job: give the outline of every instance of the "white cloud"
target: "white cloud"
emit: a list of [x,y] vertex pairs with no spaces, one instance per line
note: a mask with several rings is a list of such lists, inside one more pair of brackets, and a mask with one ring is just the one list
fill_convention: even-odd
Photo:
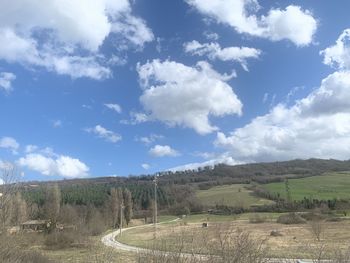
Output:
[[[57,1],[49,0],[43,5],[40,1],[34,0],[24,1],[16,0],[9,2],[1,0],[2,12],[0,19],[0,58],[9,62],[17,62],[28,66],[43,67],[50,71],[70,76],[74,78],[87,77],[97,79],[103,79],[111,76],[110,69],[102,64],[108,64],[106,60],[99,52],[104,41],[111,35],[116,39],[114,46],[135,46],[140,49],[145,43],[153,40],[153,34],[147,27],[144,21],[132,15],[131,7],[128,0],[115,1],[107,0],[96,1],[92,0]],[[83,52],[86,56],[80,56]]]
[[195,152],[194,154],[193,152],[193,156],[202,157],[200,158],[206,159],[210,159],[215,158],[215,155],[217,154],[210,152]]
[[297,101],[294,105],[290,107],[280,104],[276,106],[266,115],[257,117],[247,125],[234,131],[228,136],[223,133],[219,132],[215,143],[216,146],[221,147],[229,151],[230,156],[234,159],[240,161],[260,161],[283,160],[298,158],[325,158],[346,159],[350,159],[350,71],[344,71],[331,74],[322,81],[321,86],[306,97]]
[[112,26],[112,32],[120,34],[126,39],[133,44],[139,47],[143,47],[144,43],[153,41],[154,40],[154,36],[151,30],[146,26],[145,22],[141,19],[140,18],[129,15],[122,21],[119,21],[115,22]]
[[20,145],[19,144],[14,138],[10,137],[2,137],[0,140],[0,148],[3,148],[11,150],[13,154],[17,154],[17,150],[18,150]]
[[224,61],[236,61],[240,63],[245,70],[248,70],[246,60],[249,58],[258,58],[261,53],[261,51],[257,49],[253,48],[245,47],[232,47],[222,48],[219,44],[215,42],[202,44],[195,40],[185,43],[184,46],[185,52],[190,53],[193,55],[197,55],[202,56],[206,55],[212,60],[218,59]]
[[26,145],[25,150],[26,153],[29,153],[34,152],[38,150],[38,146],[34,145]]
[[68,156],[60,155],[56,158],[49,157],[42,154],[36,153],[30,153],[23,157],[18,160],[18,164],[21,166],[48,176],[56,176],[54,175],[70,178],[86,177],[89,171],[89,167],[78,159],[73,158]]
[[150,136],[136,137],[135,140],[136,141],[140,142],[146,145],[149,145],[155,142],[156,141],[161,139],[165,137],[163,135],[153,134],[148,135]]
[[207,161],[203,162],[190,163],[188,164],[178,166],[168,169],[169,171],[173,171],[173,172],[177,171],[194,170],[195,170],[201,167],[211,167],[211,168],[218,164],[237,165],[242,163],[235,160],[230,156],[226,155],[228,154],[222,154],[224,155],[217,156],[217,157]]
[[139,112],[130,112],[130,118],[129,120],[125,120],[125,119],[120,121],[121,124],[130,125],[134,125],[142,123],[149,121],[150,121],[150,117],[147,114]]
[[57,128],[62,127],[62,121],[60,120],[56,120],[52,121],[52,124],[54,128]]
[[213,40],[215,41],[219,39],[219,35],[217,33],[206,31],[204,31],[203,34],[208,40]]
[[84,129],[88,132],[97,135],[97,137],[102,138],[109,142],[115,143],[121,140],[122,138],[120,135],[112,131],[108,130],[100,125],[99,125],[94,126],[96,127]]
[[324,58],[323,62],[327,65],[329,65],[342,70],[350,70],[350,28],[345,30],[344,30],[337,40],[335,45],[331,46],[320,52],[324,57]]
[[121,113],[122,111],[122,109],[120,105],[115,103],[116,104],[108,103],[110,104],[105,104],[103,105],[110,109],[118,113]]
[[16,168],[15,167],[13,163],[6,161],[4,161],[0,159],[0,169],[8,170],[12,170]]
[[145,163],[141,165],[142,168],[146,170],[149,170],[151,166],[149,164]]
[[269,96],[269,94],[268,93],[264,93],[262,102],[263,102],[264,105],[267,101]]
[[12,82],[16,79],[16,75],[10,72],[0,72],[0,88],[4,89],[7,93],[8,92],[12,90]]
[[155,157],[163,157],[167,156],[172,157],[178,156],[180,154],[175,150],[170,147],[171,146],[165,145],[156,145],[149,150],[149,154],[150,154]]
[[256,14],[260,7],[257,0],[185,0],[188,4],[195,8],[201,13],[210,17],[221,23],[226,24],[232,27],[239,33],[244,33],[255,36],[267,38],[273,41],[278,41],[284,39],[288,39],[298,46],[310,45],[317,28],[317,22],[313,17],[310,11],[301,9],[301,7],[292,5],[288,6],[283,10],[279,9],[271,9],[266,16],[257,17]]
[[230,86],[226,82],[233,76],[222,75],[212,69],[209,63],[202,61],[197,63],[196,67],[191,67],[172,61],[166,61],[154,60],[143,65],[138,64],[137,69],[139,75],[140,83],[143,88],[143,93],[140,100],[146,111],[150,114],[149,118],[161,121],[171,126],[177,125],[192,128],[200,134],[208,134],[218,129],[209,122],[209,115],[218,117],[235,114],[240,115],[242,111],[242,104]]

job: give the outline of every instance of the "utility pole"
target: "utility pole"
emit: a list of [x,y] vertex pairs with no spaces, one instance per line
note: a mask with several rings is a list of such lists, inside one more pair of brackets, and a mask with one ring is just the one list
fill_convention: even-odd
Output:
[[157,235],[157,174],[155,174],[154,181],[153,180],[154,184],[154,239],[156,239]]

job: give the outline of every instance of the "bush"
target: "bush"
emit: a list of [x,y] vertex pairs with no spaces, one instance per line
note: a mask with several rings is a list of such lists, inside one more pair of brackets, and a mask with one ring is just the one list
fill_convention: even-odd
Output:
[[1,263],[53,263],[53,262],[36,251],[27,251],[23,250],[23,247],[21,247],[17,239],[7,236],[0,236],[0,259]]
[[76,240],[77,236],[76,233],[72,232],[71,233],[59,232],[56,231],[46,236],[44,243],[48,248],[53,249],[61,249],[71,247]]
[[252,223],[262,223],[266,222],[267,219],[266,216],[261,215],[257,213],[254,214],[249,217],[249,222]]
[[306,212],[308,213],[303,213],[299,215],[304,219],[308,221],[317,220],[321,220],[326,219],[327,216],[319,213],[311,212]]
[[279,236],[283,236],[283,234],[277,230],[273,230],[270,232],[270,236],[278,237]]
[[286,224],[302,224],[306,222],[306,220],[301,217],[301,216],[296,213],[289,213],[287,214],[282,215],[277,219],[277,223]]

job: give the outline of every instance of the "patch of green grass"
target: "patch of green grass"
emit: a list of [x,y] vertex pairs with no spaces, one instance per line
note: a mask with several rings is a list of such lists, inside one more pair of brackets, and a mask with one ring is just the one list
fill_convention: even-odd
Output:
[[[338,199],[350,199],[350,172],[339,172],[337,173],[327,173],[323,175],[297,179],[289,179],[289,185],[291,196],[293,200],[300,200],[306,197],[308,198],[324,200],[337,198]],[[279,183],[273,183],[262,185],[262,187],[272,193],[279,193],[282,198],[286,197],[285,185],[284,181]]]
[[159,216],[158,217],[158,222],[165,222],[173,220],[177,218],[178,218],[178,217],[170,215],[161,215]]
[[197,198],[200,200],[202,204],[212,206],[218,205],[222,205],[242,207],[249,207],[255,205],[259,205],[272,204],[273,201],[257,197],[252,195],[252,191],[247,189],[248,184],[234,184],[232,185],[226,185],[214,187],[207,190],[197,190],[196,193]]
[[236,215],[224,215],[204,214],[198,214],[186,216],[183,220],[184,222],[191,223],[213,222],[231,222],[237,220],[249,220],[253,215],[258,214],[263,217],[264,217],[269,220],[272,221],[276,220],[282,213],[262,212],[258,212],[260,213],[244,213]]
[[200,223],[209,221],[210,222],[222,222],[233,221],[237,219],[237,215],[222,215],[204,214],[196,214],[192,215],[189,215],[184,218],[183,221],[187,223]]

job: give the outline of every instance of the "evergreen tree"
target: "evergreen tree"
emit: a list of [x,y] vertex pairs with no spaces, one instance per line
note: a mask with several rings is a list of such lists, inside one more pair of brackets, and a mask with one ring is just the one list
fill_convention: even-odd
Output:
[[125,189],[123,194],[124,196],[124,207],[125,207],[124,211],[124,215],[126,222],[127,225],[129,225],[129,223],[132,217],[132,212],[133,206],[131,192],[127,189]]

